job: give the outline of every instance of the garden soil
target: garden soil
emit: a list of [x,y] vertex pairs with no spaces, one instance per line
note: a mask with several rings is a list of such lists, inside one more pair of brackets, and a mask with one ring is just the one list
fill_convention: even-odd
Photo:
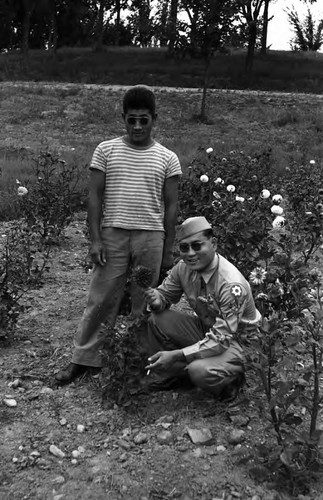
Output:
[[[87,375],[67,386],[57,387],[53,374],[69,362],[72,351],[72,340],[85,304],[90,277],[86,264],[88,247],[85,231],[85,214],[78,214],[66,230],[62,245],[57,248],[42,288],[29,292],[24,299],[25,312],[20,316],[15,335],[1,341],[0,378],[1,399],[0,404],[1,438],[0,447],[0,500],[104,500],[164,500],[169,499],[192,500],[268,500],[292,498],[312,500],[323,499],[321,484],[315,483],[306,495],[286,493],[277,486],[256,454],[256,448],[271,439],[262,401],[253,393],[250,383],[246,385],[236,400],[228,404],[220,403],[210,396],[195,389],[136,394],[119,406],[112,399],[102,397],[101,375]],[[129,323],[129,316],[119,316],[118,328],[125,331]],[[17,406],[7,406],[9,400],[14,400]]]

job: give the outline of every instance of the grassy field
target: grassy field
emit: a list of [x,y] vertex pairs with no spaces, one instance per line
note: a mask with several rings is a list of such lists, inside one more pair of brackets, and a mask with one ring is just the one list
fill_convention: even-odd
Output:
[[[180,56],[174,59],[167,58],[165,49],[155,48],[144,49],[133,47],[114,48],[108,46],[102,53],[94,52],[90,49],[71,48],[58,50],[55,56],[45,51],[30,51],[28,59],[23,59],[19,52],[0,55],[0,81],[57,81],[64,82],[130,85],[144,83],[155,86],[188,87],[199,88],[203,83],[204,61],[200,59]],[[216,53],[212,62],[210,80],[210,88],[268,90],[272,91],[322,93],[323,89],[323,54],[280,51],[268,51],[266,57],[256,53],[252,77],[247,77],[245,70],[246,53],[242,50],[235,50],[227,53]]]
[[[308,162],[312,159],[323,162],[323,147],[322,143],[323,121],[322,97],[308,94],[282,94],[262,92],[247,92],[224,90],[211,90],[207,97],[208,124],[197,122],[194,117],[200,109],[202,95],[200,89],[182,90],[156,88],[159,118],[154,132],[156,139],[177,153],[184,170],[196,156],[198,149],[212,147],[224,156],[234,149],[243,150],[251,155],[268,148],[272,149],[272,161],[277,169]],[[121,103],[124,89],[105,85],[95,85],[33,82],[1,82],[0,87],[0,168],[2,172],[0,179],[0,218],[4,218],[4,214],[14,215],[13,197],[16,192],[15,178],[27,184],[33,163],[32,157],[40,151],[47,150],[59,155],[68,162],[78,165],[85,183],[87,183],[88,165],[95,146],[100,142],[123,133],[124,129],[121,113]]]

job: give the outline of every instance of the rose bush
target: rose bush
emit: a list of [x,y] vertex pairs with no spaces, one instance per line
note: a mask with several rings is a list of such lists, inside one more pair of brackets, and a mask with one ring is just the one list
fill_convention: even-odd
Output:
[[320,379],[322,372],[323,332],[323,308],[322,275],[316,268],[322,263],[323,195],[322,185],[323,174],[320,162],[312,160],[306,165],[287,165],[284,171],[277,171],[269,150],[252,157],[241,151],[232,151],[224,157],[211,153],[207,153],[201,149],[183,177],[180,190],[179,223],[191,216],[204,215],[213,226],[218,243],[218,251],[236,265],[249,281],[254,294],[256,304],[262,315],[262,321],[257,338],[237,338],[245,347],[248,369],[257,376],[254,388],[255,393],[260,388],[265,397],[270,420],[277,444],[264,443],[259,458],[281,481],[280,486],[288,486],[290,491],[305,493],[307,481],[318,469],[321,463],[319,444],[321,433],[318,417],[322,397],[320,393]]

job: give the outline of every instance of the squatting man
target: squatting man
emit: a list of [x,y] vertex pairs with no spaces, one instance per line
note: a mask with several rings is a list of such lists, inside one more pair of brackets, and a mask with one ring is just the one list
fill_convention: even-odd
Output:
[[[228,400],[235,398],[244,382],[244,352],[238,340],[240,336],[253,335],[258,332],[258,326],[261,316],[255,305],[249,284],[239,270],[225,258],[217,253],[217,246],[211,225],[203,216],[188,218],[178,227],[177,236],[181,260],[173,267],[161,285],[156,288],[150,288],[145,291],[145,297],[152,312],[148,323],[149,363],[146,367],[152,388],[171,388],[180,380],[187,377],[193,385],[212,393],[221,399]],[[170,308],[171,304],[176,304],[184,293],[195,314],[187,314]]]

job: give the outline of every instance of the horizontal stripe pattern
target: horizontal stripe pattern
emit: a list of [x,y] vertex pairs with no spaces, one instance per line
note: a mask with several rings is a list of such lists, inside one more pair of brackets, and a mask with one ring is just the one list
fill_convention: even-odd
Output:
[[175,175],[181,175],[181,168],[177,155],[156,141],[146,148],[135,148],[126,143],[122,137],[100,143],[95,150],[89,168],[101,170],[105,173],[105,191],[104,198],[103,227],[117,227],[132,230],[164,230],[164,210],[163,189],[165,180]]

